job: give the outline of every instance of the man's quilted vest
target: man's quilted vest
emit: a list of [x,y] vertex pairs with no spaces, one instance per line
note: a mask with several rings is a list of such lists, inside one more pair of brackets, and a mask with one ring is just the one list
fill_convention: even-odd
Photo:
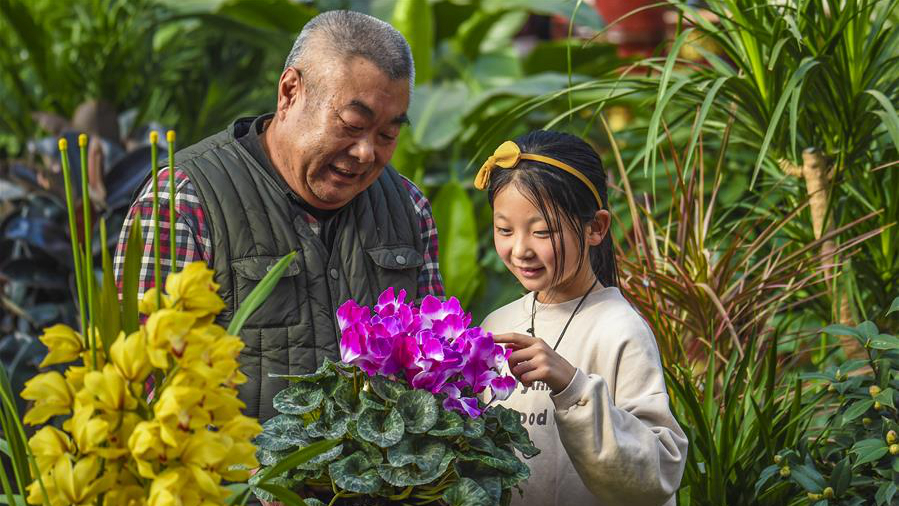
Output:
[[241,370],[249,379],[240,389],[240,397],[246,404],[245,414],[263,422],[276,414],[272,405],[273,396],[286,386],[285,380],[270,378],[269,374],[301,374],[314,371],[324,358],[339,359],[339,331],[335,313],[341,304],[352,297],[361,305],[374,305],[380,292],[387,288],[405,289],[413,298],[417,291],[417,277],[424,260],[419,221],[407,190],[397,172],[388,166],[376,181],[333,216],[334,238],[330,252],[301,216],[291,218],[291,203],[277,182],[235,139],[250,126],[248,121],[242,119],[227,129],[177,153],[176,164],[187,173],[197,192],[210,231],[215,278],[226,306],[216,321],[226,327],[241,303],[279,259],[292,251],[298,254],[266,301],[250,317],[239,334],[245,345],[240,357]]

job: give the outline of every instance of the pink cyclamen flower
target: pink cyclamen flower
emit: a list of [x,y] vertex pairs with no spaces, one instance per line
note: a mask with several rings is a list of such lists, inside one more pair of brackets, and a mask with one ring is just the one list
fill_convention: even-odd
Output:
[[405,302],[406,292],[401,289],[397,295],[393,288],[388,288],[379,297],[373,315],[369,307],[360,307],[353,299],[344,303],[337,312],[338,323],[341,330],[341,358],[344,362],[358,366],[368,375],[379,375],[405,379],[412,387],[447,396],[443,406],[475,418],[481,413],[476,396],[490,387],[494,399],[506,399],[514,389],[516,382],[513,377],[500,375],[511,351],[493,343],[492,335],[477,327],[470,327],[471,315],[463,311],[458,300],[454,298],[442,301],[432,296],[426,296],[419,307]]

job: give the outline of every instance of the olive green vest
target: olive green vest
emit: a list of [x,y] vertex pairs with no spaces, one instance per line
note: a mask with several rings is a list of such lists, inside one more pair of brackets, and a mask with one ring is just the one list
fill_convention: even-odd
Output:
[[339,359],[339,330],[335,316],[337,308],[351,297],[361,305],[374,305],[380,292],[389,287],[406,290],[412,298],[416,295],[418,274],[424,260],[419,221],[408,192],[397,172],[388,166],[373,184],[330,218],[336,228],[330,252],[301,215],[291,219],[291,203],[277,182],[236,140],[250,125],[243,119],[225,130],[177,153],[177,165],[186,172],[199,197],[211,238],[215,278],[226,306],[216,321],[226,327],[241,303],[279,259],[294,250],[298,254],[266,301],[248,319],[239,334],[245,345],[240,356],[241,370],[249,380],[240,387],[240,398],[246,405],[245,414],[263,422],[276,414],[272,406],[272,397],[286,386],[285,380],[270,378],[269,374],[300,374],[314,371],[324,358]]

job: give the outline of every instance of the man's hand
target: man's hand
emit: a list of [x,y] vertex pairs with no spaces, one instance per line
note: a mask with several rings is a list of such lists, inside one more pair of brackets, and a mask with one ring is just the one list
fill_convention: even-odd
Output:
[[550,347],[546,342],[541,339],[518,333],[508,333],[493,336],[494,343],[510,346],[514,350],[508,358],[510,370],[515,377],[527,387],[531,387],[535,381],[542,381],[550,388],[553,393],[558,393],[568,386],[574,376],[577,369]]

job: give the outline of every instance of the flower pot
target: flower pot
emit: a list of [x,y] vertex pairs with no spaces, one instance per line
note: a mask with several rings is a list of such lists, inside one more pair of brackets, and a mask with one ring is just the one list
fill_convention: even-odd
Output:
[[594,5],[597,11],[608,25],[616,23],[605,31],[608,41],[616,45],[620,57],[641,56],[649,56],[665,36],[664,7],[655,7],[637,12],[628,16],[628,14],[636,10],[658,2],[654,0],[596,0]]

